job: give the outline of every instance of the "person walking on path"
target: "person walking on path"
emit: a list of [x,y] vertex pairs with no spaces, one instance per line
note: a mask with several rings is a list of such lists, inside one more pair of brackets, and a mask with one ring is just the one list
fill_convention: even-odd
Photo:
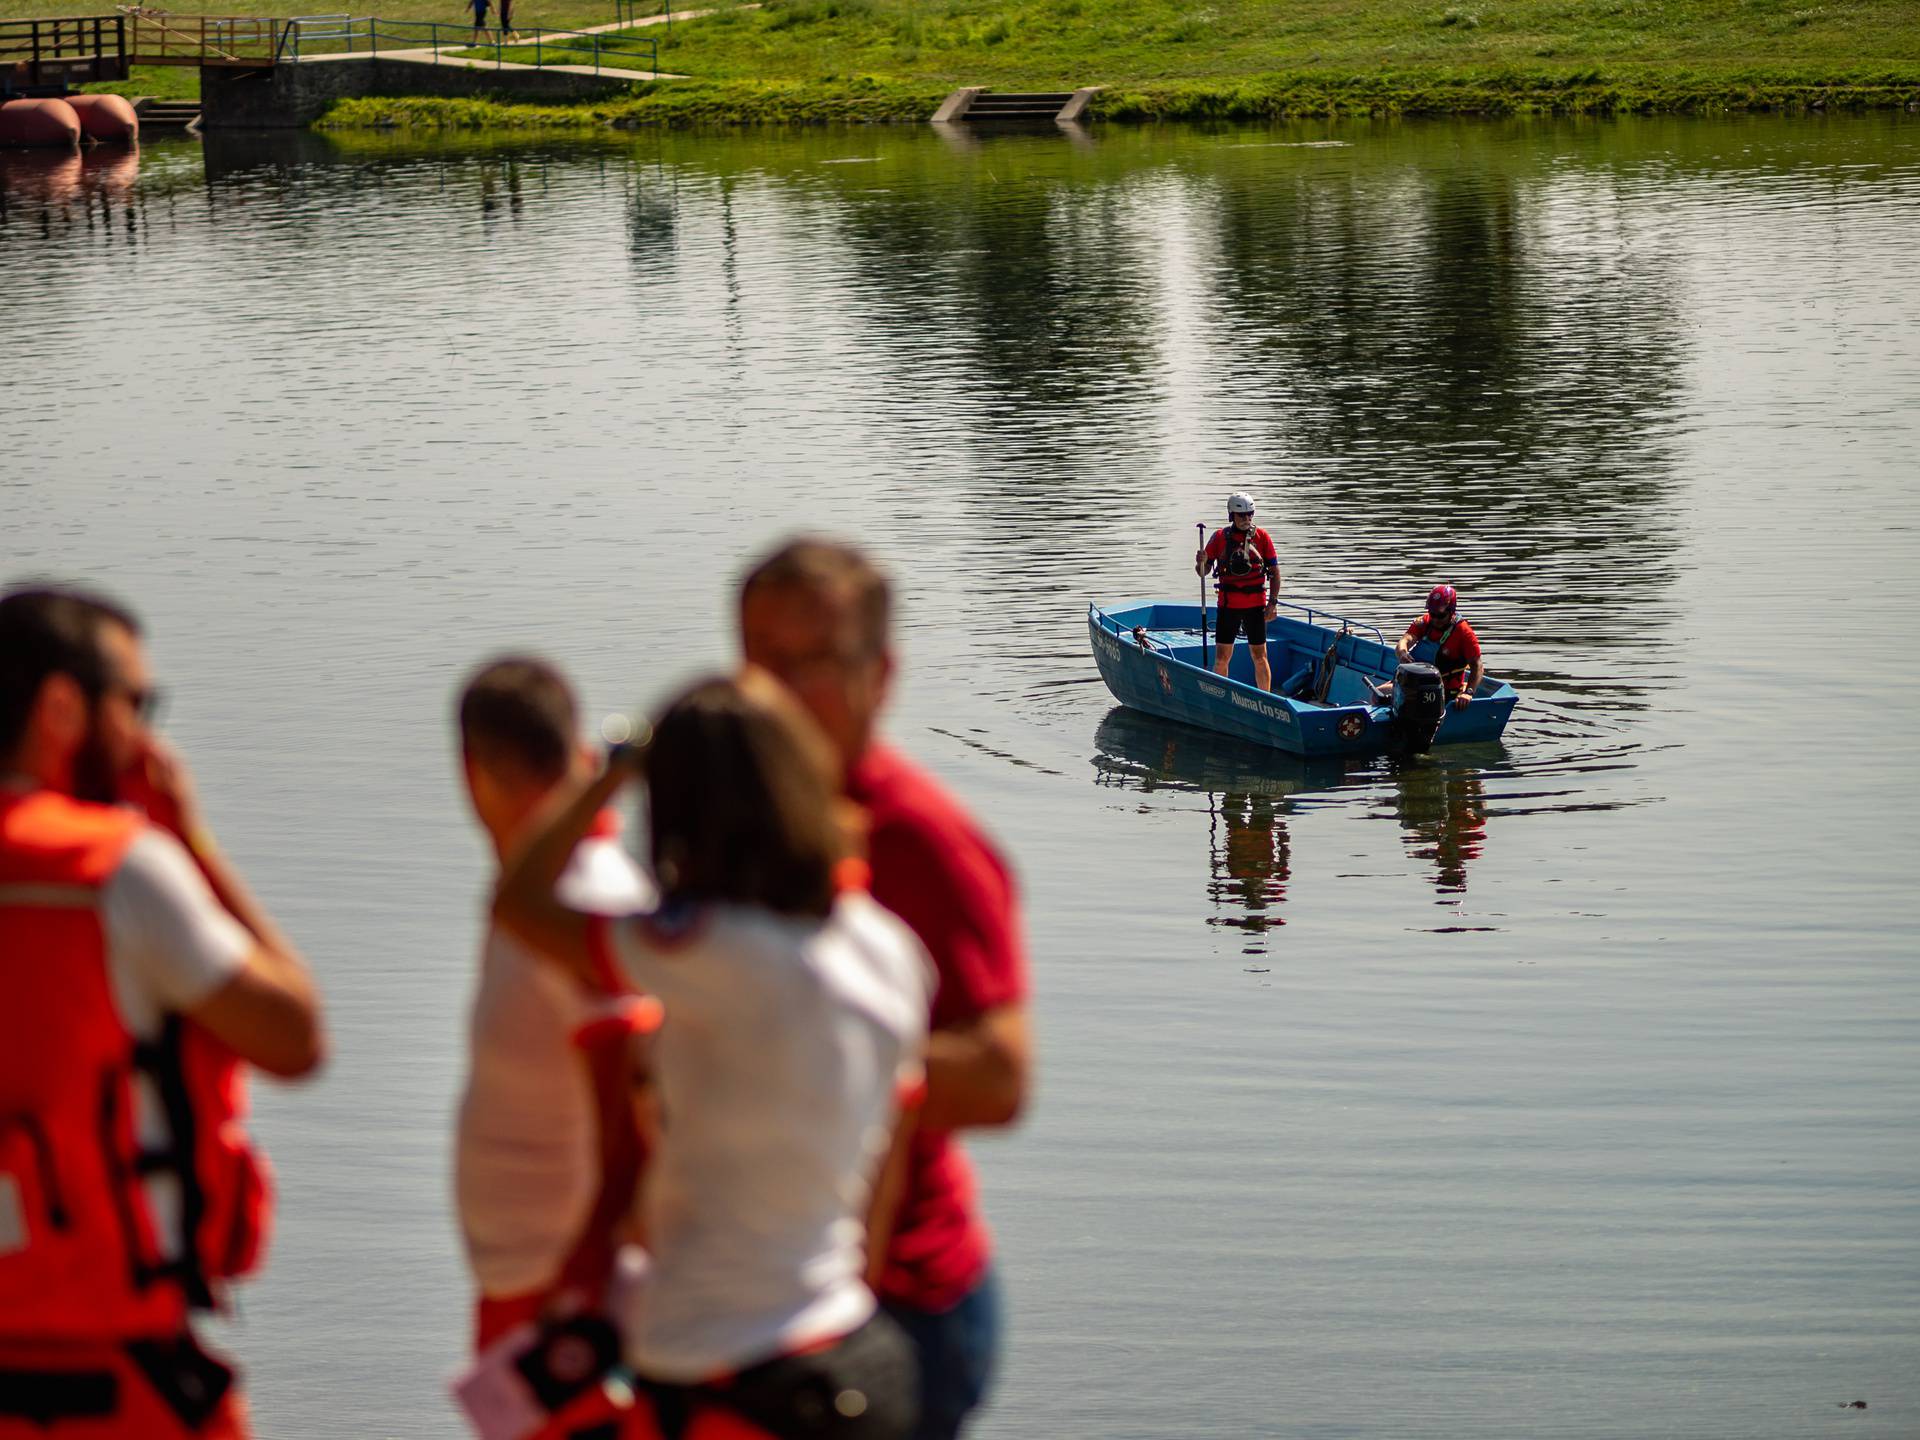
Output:
[[1454,708],[1466,708],[1486,672],[1480,644],[1470,624],[1458,616],[1458,592],[1452,585],[1442,584],[1434,586],[1427,599],[1426,613],[1412,621],[1395,647],[1398,659],[1404,663],[1413,659],[1416,646],[1424,642],[1435,646],[1431,661],[1439,671]]
[[[477,1288],[475,1351],[550,1310],[568,1291],[590,1307],[606,1293],[621,1230],[632,1213],[644,1146],[635,1117],[636,1040],[658,1020],[658,1002],[615,998],[624,987],[612,979],[590,991],[495,927],[485,937],[469,1026],[469,1073],[457,1123],[456,1200],[469,1266]],[[540,807],[568,781],[583,781],[596,766],[578,737],[575,699],[563,676],[543,659],[509,656],[481,667],[464,686],[458,705],[462,771],[473,812],[501,860],[523,838]],[[618,818],[608,811],[580,842],[559,885],[567,904],[592,913],[627,914],[652,904],[654,891],[619,841]]]
[[[695,685],[664,711],[646,749],[620,748],[508,864],[494,903],[497,921],[582,979],[615,967],[662,1000],[667,1017],[656,1059],[665,1126],[645,1191],[651,1272],[627,1319],[627,1354],[661,1432],[772,1436],[779,1440],[906,1440],[912,1429],[916,1388],[912,1348],[865,1284],[873,1245],[884,1239],[885,1166],[905,1161],[897,1115],[919,1088],[932,966],[909,930],[861,891],[844,863],[851,847],[838,800],[838,763],[826,739],[775,680],[754,672]],[[611,921],[571,907],[556,889],[564,867],[605,803],[644,766],[650,840],[662,901],[656,911]]]
[[271,1210],[266,1170],[243,1133],[245,1065],[288,1079],[312,1072],[325,1051],[318,1000],[304,963],[213,842],[185,764],[146,727],[156,693],[135,617],[118,605],[80,592],[41,587],[0,596],[0,1375],[0,1437],[239,1440],[249,1429],[234,1369],[200,1346],[189,1317],[194,1309],[223,1308],[225,1286],[258,1266]]
[[1275,548],[1267,531],[1254,525],[1255,506],[1251,497],[1242,491],[1228,496],[1228,526],[1215,532],[1195,557],[1195,572],[1203,576],[1210,570],[1216,575],[1217,598],[1214,671],[1227,677],[1237,636],[1245,632],[1257,688],[1272,690],[1271,669],[1267,654],[1265,624],[1276,617],[1281,581]]
[[472,40],[477,43],[485,39],[488,33],[487,26],[487,19],[490,7],[490,0],[467,0],[466,7],[473,13],[473,31]]
[[510,40],[513,38],[512,11],[514,0],[497,0],[498,26],[503,37]]
[[895,665],[890,636],[891,588],[885,576],[856,547],[824,540],[798,538],[754,565],[739,588],[743,656],[786,683],[834,743],[845,770],[845,794],[867,811],[873,897],[910,925],[932,956],[939,977],[930,1012],[926,1102],[909,1152],[903,1197],[877,1288],[883,1303],[915,1342],[922,1374],[920,1440],[948,1440],[982,1401],[992,1378],[1000,1328],[998,1290],[972,1175],[956,1132],[1013,1123],[1027,1100],[1031,1062],[1025,953],[1013,875],[993,844],[946,789],[876,737]]

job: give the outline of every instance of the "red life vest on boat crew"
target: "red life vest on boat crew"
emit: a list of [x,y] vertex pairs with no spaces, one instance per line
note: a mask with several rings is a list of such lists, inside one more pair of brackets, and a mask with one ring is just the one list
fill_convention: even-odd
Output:
[[1277,553],[1267,532],[1261,527],[1249,527],[1245,532],[1230,524],[1212,536],[1204,550],[1204,557],[1215,571],[1217,594],[1221,605],[1230,608],[1248,608],[1265,603],[1267,587],[1267,566],[1277,564]]
[[1441,671],[1446,688],[1450,693],[1463,690],[1472,665],[1480,658],[1481,650],[1477,637],[1469,623],[1459,618],[1436,632],[1431,616],[1420,616],[1410,623],[1409,632],[1415,643],[1433,643],[1437,647],[1432,663]]
[[[238,1126],[245,1105],[240,1062],[201,1028],[174,1014],[150,1042],[131,1035],[114,1004],[101,906],[102,891],[146,823],[133,812],[44,791],[0,795],[0,1339],[90,1340],[169,1336],[183,1329],[188,1307],[213,1305],[212,1282],[242,1274],[259,1260],[269,1207],[265,1170]],[[181,1234],[161,1246],[143,1180],[157,1173],[177,1180]],[[135,1120],[136,1075],[150,1084],[164,1121],[165,1145],[143,1148]]]

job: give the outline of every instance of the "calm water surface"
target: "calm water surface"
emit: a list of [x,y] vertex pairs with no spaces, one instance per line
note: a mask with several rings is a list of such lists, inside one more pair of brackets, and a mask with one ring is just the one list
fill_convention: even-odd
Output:
[[[147,613],[184,742],[224,836],[324,977],[339,1049],[323,1083],[260,1098],[286,1201],[273,1267],[233,1326],[269,1437],[454,1435],[441,1384],[463,1347],[468,1302],[448,1207],[448,1140],[484,879],[449,748],[449,697],[472,661],[509,645],[563,656],[598,712],[635,704],[730,659],[729,584],[746,554],[799,524],[864,536],[901,577],[905,673],[892,732],[970,798],[1018,858],[1028,892],[1044,1077],[1030,1123],[976,1146],[1014,1315],[990,1436],[1910,1436],[1920,1432],[1920,981],[1915,978],[1920,580],[1920,116],[1832,119],[1114,131],[958,145],[917,126],[597,144],[153,143],[136,157],[0,158],[0,570],[105,580]],[[1293,594],[1396,630],[1437,578],[1458,583],[1496,671],[1525,696],[1504,744],[1398,765],[1316,768],[1114,708],[1085,650],[1088,599],[1192,594],[1192,531],[1233,487],[1256,492]]]

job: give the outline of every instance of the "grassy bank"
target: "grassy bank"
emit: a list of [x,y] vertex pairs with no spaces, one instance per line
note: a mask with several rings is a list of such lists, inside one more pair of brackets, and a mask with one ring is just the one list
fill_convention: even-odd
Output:
[[[1630,84],[1582,77],[1514,76],[1482,81],[1426,82],[1385,75],[1360,79],[1299,80],[1275,76],[1228,84],[1199,82],[1115,87],[1099,96],[1092,114],[1109,120],[1249,120],[1318,117],[1567,114],[1679,114],[1753,110],[1873,108],[1920,104],[1920,82],[1866,80],[1838,83],[1760,78],[1709,84],[1683,77],[1659,84]],[[540,106],[481,99],[356,99],[339,102],[320,124],[327,129],[394,128],[425,130],[634,128],[657,125],[918,121],[933,113],[945,91],[877,80],[784,85],[692,81],[637,85],[631,96],[588,104]]]
[[[729,1],[705,18],[655,30],[662,68],[689,79],[639,87],[630,99],[583,110],[408,101],[343,105],[333,123],[425,126],[634,124],[923,118],[942,95],[962,84],[1014,90],[1106,86],[1094,113],[1109,118],[1237,118],[1353,114],[1656,113],[1752,108],[1887,106],[1920,103],[1920,0],[768,0],[758,7]],[[611,19],[612,0],[516,0],[517,25],[577,26]],[[392,17],[459,19],[454,0],[394,0]],[[0,0],[0,16],[74,8],[69,0]],[[257,14],[310,8],[269,0]]]
[[919,119],[957,85],[1036,90],[1103,84],[1093,113],[1109,119],[1263,118],[1373,114],[1677,113],[1739,109],[1890,106],[1920,103],[1920,5],[1911,0],[1419,0],[827,0],[769,0],[759,7],[735,5],[661,35],[660,65],[689,79],[639,87],[631,98],[582,110],[421,102],[355,102],[337,111],[331,123],[440,127]]

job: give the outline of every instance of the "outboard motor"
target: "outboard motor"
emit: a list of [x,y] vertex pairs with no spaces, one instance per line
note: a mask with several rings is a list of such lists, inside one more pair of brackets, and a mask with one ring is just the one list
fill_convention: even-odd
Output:
[[1434,665],[1417,662],[1406,662],[1399,665],[1394,676],[1390,708],[1397,737],[1401,748],[1411,753],[1423,753],[1429,749],[1446,714],[1447,703],[1440,672]]

